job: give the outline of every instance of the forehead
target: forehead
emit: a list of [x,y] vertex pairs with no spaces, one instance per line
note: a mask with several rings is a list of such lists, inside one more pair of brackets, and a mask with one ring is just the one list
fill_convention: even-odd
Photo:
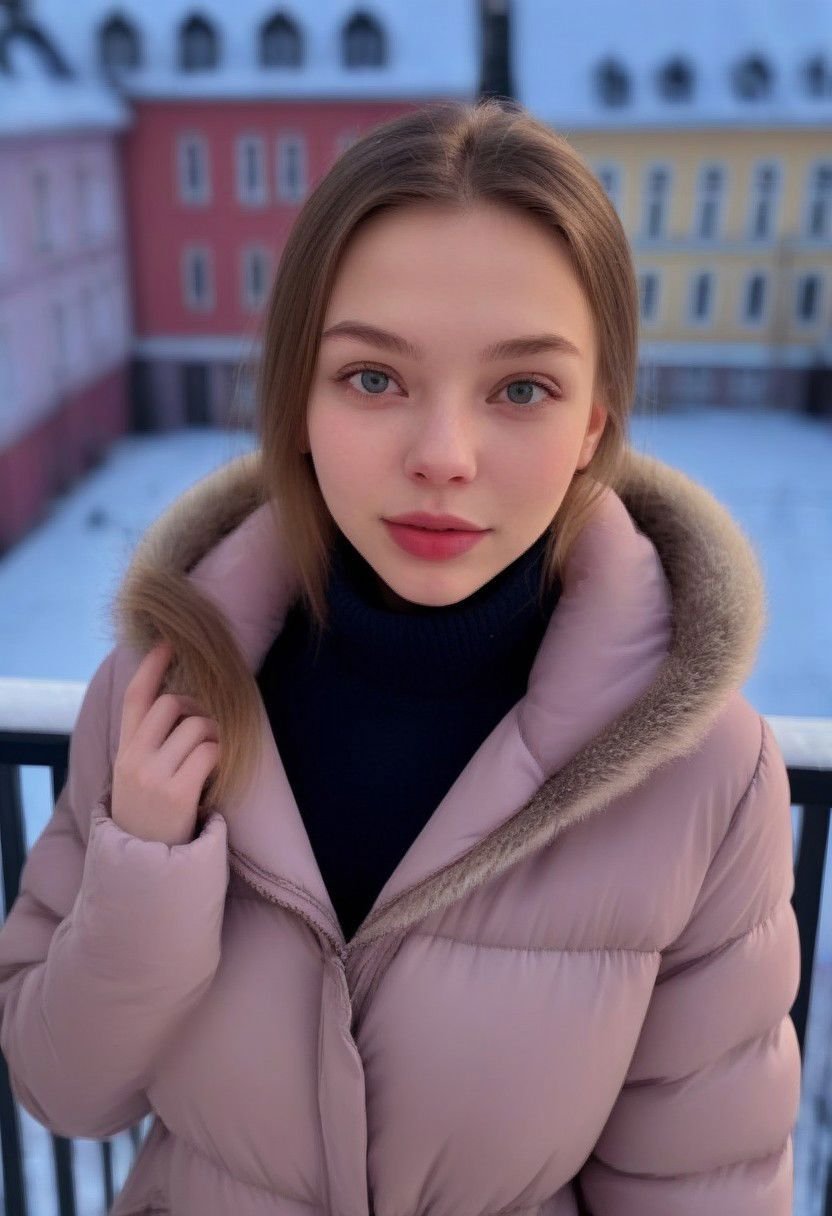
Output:
[[411,339],[414,345],[451,331],[459,341],[469,329],[478,348],[515,336],[557,332],[587,356],[592,353],[594,329],[590,308],[564,239],[547,228],[542,221],[512,208],[488,204],[464,209],[421,203],[375,214],[359,227],[342,257],[327,307],[324,331],[347,319],[367,322]]

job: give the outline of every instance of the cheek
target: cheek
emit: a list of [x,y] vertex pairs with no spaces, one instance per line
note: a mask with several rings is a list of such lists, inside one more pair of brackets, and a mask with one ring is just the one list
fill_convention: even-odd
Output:
[[[350,424],[350,418],[344,411],[330,410],[323,406],[310,407],[307,423],[312,458],[322,489],[330,488],[336,492],[342,486],[349,487],[353,495],[357,486],[361,486],[369,466],[374,463],[372,453],[375,445],[369,445],[360,428]],[[376,453],[375,464],[379,460]]]
[[539,441],[533,444],[524,444],[512,454],[504,447],[501,452],[499,462],[494,466],[504,500],[520,507],[532,506],[551,507],[558,505],[567,489],[574,471],[579,443],[563,436],[556,442]]

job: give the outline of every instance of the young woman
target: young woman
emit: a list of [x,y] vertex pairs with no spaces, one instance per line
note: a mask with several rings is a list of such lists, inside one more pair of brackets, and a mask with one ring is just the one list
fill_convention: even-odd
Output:
[[788,777],[769,724],[741,695],[765,626],[765,592],[755,551],[737,524],[704,487],[627,445],[637,363],[637,290],[627,237],[600,184],[566,140],[526,113],[490,102],[433,104],[376,128],[342,155],[302,208],[282,256],[265,324],[256,448],[196,483],[147,530],[114,601],[119,641],[92,675],[71,740],[68,780],[23,872],[21,892],[0,934],[2,1045],[19,1102],[63,1136],[106,1137],[152,1113],[152,1126],[112,1212],[197,1216],[785,1216],[790,1210],[801,1057],[789,1013],[800,983]]

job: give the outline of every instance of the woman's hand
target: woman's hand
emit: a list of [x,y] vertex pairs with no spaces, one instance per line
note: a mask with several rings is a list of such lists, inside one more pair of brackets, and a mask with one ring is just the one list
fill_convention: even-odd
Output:
[[160,841],[170,846],[186,843],[193,839],[200,796],[205,782],[217,762],[219,748],[217,723],[209,717],[197,716],[198,706],[192,698],[169,693],[157,696],[164,673],[174,653],[170,643],[162,642],[151,649],[141,662],[125,689],[118,750],[114,763],[111,808],[112,818],[122,829],[141,839]]

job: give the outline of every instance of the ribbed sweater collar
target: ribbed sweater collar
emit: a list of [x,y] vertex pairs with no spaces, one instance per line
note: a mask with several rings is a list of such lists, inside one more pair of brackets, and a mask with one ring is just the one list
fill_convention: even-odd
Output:
[[404,691],[429,692],[498,685],[503,678],[511,682],[520,671],[525,679],[560,593],[559,581],[550,589],[541,606],[538,601],[546,537],[545,533],[511,564],[466,599],[448,606],[413,605],[413,611],[394,609],[383,602],[375,572],[339,529],[333,548],[327,594],[330,618],[329,641],[360,665],[367,679]]

